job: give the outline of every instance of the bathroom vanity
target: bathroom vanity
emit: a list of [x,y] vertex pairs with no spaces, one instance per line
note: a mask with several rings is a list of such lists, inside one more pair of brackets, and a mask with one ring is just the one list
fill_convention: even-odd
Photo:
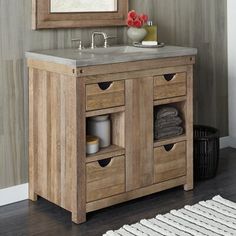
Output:
[[[193,108],[192,104],[193,68],[195,61],[196,49],[170,46],[156,49],[145,49],[128,46],[119,46],[115,47],[79,50],[71,49],[60,49],[26,53],[29,72],[29,183],[30,199],[34,201],[40,196],[71,212],[73,222],[81,223],[86,221],[86,213],[171,188],[183,185],[186,191],[193,189]],[[155,106],[160,106],[166,104],[170,104],[178,109],[184,122],[184,135],[164,140],[154,141],[153,128],[153,115]],[[109,114],[111,118],[112,145],[92,155],[86,155],[86,121],[88,117]],[[106,160],[106,165],[101,165],[101,160]]]

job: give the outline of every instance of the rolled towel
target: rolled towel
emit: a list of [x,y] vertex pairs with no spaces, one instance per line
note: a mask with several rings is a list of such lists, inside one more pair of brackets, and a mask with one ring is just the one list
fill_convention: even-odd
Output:
[[155,120],[155,125],[154,123],[155,129],[165,128],[169,127],[178,126],[182,123],[182,119],[178,116],[176,117],[169,117],[158,119]]
[[155,119],[161,119],[167,117],[174,117],[178,116],[178,111],[175,107],[169,106],[164,106],[155,110]]
[[156,128],[154,131],[154,136],[155,140],[163,139],[166,138],[170,138],[181,135],[182,133],[183,135],[183,128],[179,126],[174,126],[176,127],[172,127],[162,128],[157,130]]

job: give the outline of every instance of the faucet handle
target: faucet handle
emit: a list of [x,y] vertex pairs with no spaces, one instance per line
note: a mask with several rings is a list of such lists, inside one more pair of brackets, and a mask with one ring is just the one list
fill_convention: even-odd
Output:
[[109,47],[108,43],[108,39],[114,39],[118,37],[116,36],[107,36],[103,39],[105,39],[104,44],[104,48],[105,48]]
[[79,44],[78,50],[82,50],[83,49],[82,44],[82,40],[78,38],[71,39],[72,42],[78,42]]
[[114,39],[118,37],[116,36],[109,36],[105,37],[105,39]]

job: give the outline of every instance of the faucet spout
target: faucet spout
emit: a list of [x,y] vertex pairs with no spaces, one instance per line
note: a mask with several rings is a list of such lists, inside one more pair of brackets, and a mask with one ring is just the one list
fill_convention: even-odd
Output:
[[95,37],[99,35],[103,36],[104,40],[104,42],[106,42],[108,37],[106,33],[102,32],[96,32],[98,31],[92,33],[91,50],[92,49],[94,49],[96,47],[95,42]]

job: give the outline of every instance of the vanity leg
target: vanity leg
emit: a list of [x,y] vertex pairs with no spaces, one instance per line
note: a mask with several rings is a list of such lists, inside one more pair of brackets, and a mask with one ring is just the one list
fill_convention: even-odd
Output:
[[32,201],[37,201],[38,195],[33,192],[32,193],[29,189],[29,199]]
[[72,221],[76,224],[80,224],[86,222],[86,212],[79,212],[81,213],[76,212],[72,212]]
[[187,191],[193,190],[194,186],[193,187],[193,183],[188,183],[184,185],[184,190]]

